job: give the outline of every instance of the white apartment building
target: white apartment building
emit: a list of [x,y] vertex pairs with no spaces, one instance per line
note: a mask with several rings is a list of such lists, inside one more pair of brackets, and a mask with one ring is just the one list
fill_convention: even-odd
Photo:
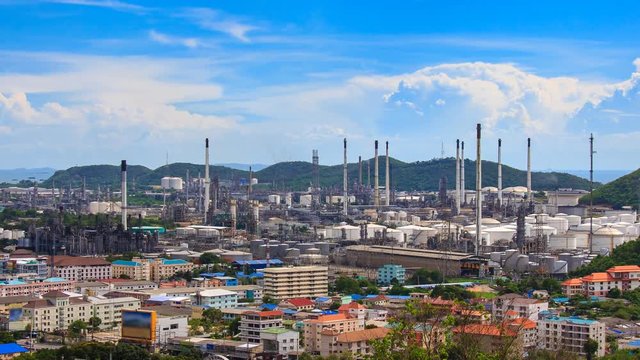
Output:
[[496,320],[503,320],[509,317],[514,318],[527,318],[535,321],[538,319],[540,312],[548,310],[548,302],[540,299],[531,299],[515,294],[506,294],[494,298],[492,302],[492,318]]
[[[85,257],[63,256],[55,256],[54,261],[54,275],[71,281],[84,281],[91,280],[108,279],[112,277],[112,272],[111,263],[101,258]],[[48,264],[51,265],[51,258],[48,259]]]
[[209,308],[222,309],[238,307],[238,296],[236,292],[220,289],[199,290],[191,299],[192,304]]
[[300,267],[290,267],[268,268],[263,270],[264,276],[264,295],[278,300],[303,297],[312,298],[327,296],[328,292],[328,268],[325,266],[302,266]]
[[283,328],[283,312],[278,310],[274,311],[247,311],[242,314],[239,327],[241,340],[248,343],[261,343],[261,331],[272,328]]
[[593,339],[598,342],[598,350],[595,356],[600,357],[605,356],[605,347],[606,343],[605,336],[605,324],[598,321],[573,317],[543,316],[537,321],[537,332],[538,330],[537,343],[539,348],[551,351],[556,351],[561,349],[583,356],[587,355],[584,351],[584,345],[589,338]]
[[322,345],[322,333],[331,330],[333,335],[337,335],[350,332],[364,330],[364,320],[360,319],[351,318],[342,313],[341,314],[325,315],[320,316],[314,319],[308,319],[303,321],[304,327],[304,339],[305,351],[314,354],[320,354]]
[[286,358],[290,352],[299,352],[299,333],[298,331],[282,328],[269,328],[261,331],[260,335],[263,346],[264,352],[274,354],[276,353],[285,357]]
[[101,328],[105,328],[121,322],[121,311],[124,309],[136,309],[140,308],[140,301],[134,298],[127,297],[110,299],[93,297],[84,297],[80,296],[74,297],[59,291],[53,291],[43,295],[42,299],[33,300],[27,303],[23,308],[23,320],[32,325],[33,331],[41,331],[50,332],[60,329],[65,329],[73,322],[77,320],[81,320],[88,323],[91,318],[95,316],[101,319]]

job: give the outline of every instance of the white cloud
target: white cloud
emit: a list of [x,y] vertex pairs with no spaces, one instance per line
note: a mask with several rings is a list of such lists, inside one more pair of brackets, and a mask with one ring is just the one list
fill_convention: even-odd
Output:
[[96,7],[107,8],[120,11],[143,11],[145,8],[141,6],[129,3],[116,0],[44,0],[44,2],[73,5],[84,6]]
[[149,30],[149,38],[153,41],[161,44],[170,45],[179,45],[184,46],[188,48],[196,48],[200,45],[200,41],[195,38],[185,38],[173,36],[158,32],[154,30]]
[[183,12],[182,16],[192,21],[202,28],[208,30],[225,33],[243,42],[249,42],[248,33],[258,29],[258,27],[244,23],[239,20],[212,9],[204,8],[191,8]]

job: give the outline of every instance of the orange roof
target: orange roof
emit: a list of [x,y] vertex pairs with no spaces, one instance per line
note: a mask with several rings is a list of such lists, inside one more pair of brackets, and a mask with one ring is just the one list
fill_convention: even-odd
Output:
[[527,318],[524,318],[520,317],[522,318],[517,318],[512,321],[510,324],[519,328],[526,329],[526,330],[535,329],[537,326],[536,322],[531,320]]
[[504,313],[507,315],[518,315],[518,313],[516,311],[512,310],[508,310]]
[[574,279],[569,279],[564,281],[561,285],[566,286],[577,286],[582,285],[583,282],[582,279],[578,278],[572,278]]
[[596,272],[598,273],[593,273],[582,278],[582,281],[587,282],[595,282],[610,281],[614,281],[614,280],[609,273],[605,272]]
[[620,266],[615,266],[607,270],[607,272],[640,272],[640,266],[636,265],[622,265]]
[[272,316],[282,316],[283,314],[283,312],[279,310],[275,310],[271,311],[248,311],[241,313],[244,314],[253,315],[257,315],[261,317]]
[[292,298],[285,301],[286,302],[296,307],[309,306],[314,306],[315,304],[313,301],[307,298]]
[[466,334],[470,334],[490,336],[516,336],[517,334],[512,330],[507,328],[503,328],[496,325],[472,324],[467,325],[455,327],[453,330],[454,333]]
[[357,331],[350,332],[341,334],[337,336],[337,342],[344,343],[350,343],[362,341],[368,341],[383,338],[389,333],[390,329],[384,328],[374,328],[372,329],[368,329]]
[[347,311],[351,309],[367,309],[367,307],[363,305],[356,302],[350,302],[352,303],[345,304],[340,306],[338,309],[339,312],[343,311]]

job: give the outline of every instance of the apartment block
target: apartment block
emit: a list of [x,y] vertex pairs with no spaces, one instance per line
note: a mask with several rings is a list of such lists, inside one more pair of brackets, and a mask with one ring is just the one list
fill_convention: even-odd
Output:
[[405,280],[405,268],[400,265],[390,264],[386,264],[379,268],[378,267],[377,276],[377,283],[383,286],[388,286],[394,281],[400,284],[404,284]]
[[584,319],[576,317],[561,317],[550,315],[545,315],[540,318],[537,323],[537,332],[538,330],[537,343],[539,348],[554,351],[562,350],[571,352],[585,357],[584,345],[590,338],[595,340],[598,344],[597,358],[605,355],[605,324],[594,320]]
[[[111,266],[112,264],[101,258],[66,256],[55,256],[54,259],[53,269],[55,273],[55,276],[74,281],[84,281],[91,280],[108,279],[112,277]],[[48,264],[51,265],[51,258],[48,259]]]
[[179,259],[165,259],[161,258],[159,259],[155,259],[151,264],[151,273],[152,281],[157,282],[166,279],[170,278],[178,272],[190,272],[193,268],[193,264],[187,261]]
[[623,266],[615,266],[609,269],[605,272],[598,272],[579,278],[571,279],[567,280],[562,283],[563,291],[567,296],[572,296],[576,294],[583,294],[587,296],[607,297],[609,291],[615,288],[623,292],[633,290],[640,286],[640,266],[634,265],[625,265]]
[[261,332],[267,329],[278,328],[283,328],[283,312],[276,310],[274,311],[247,311],[242,314],[239,327],[241,340],[248,343],[261,343]]
[[276,327],[263,330],[260,335],[265,353],[278,354],[286,358],[290,352],[298,353],[299,347],[299,331]]
[[320,354],[322,345],[322,333],[327,330],[331,330],[336,334],[340,334],[357,331],[364,330],[364,320],[360,319],[351,318],[344,314],[336,314],[332,315],[323,315],[313,319],[308,319],[303,321],[304,327],[304,339],[305,351],[314,354]]
[[27,280],[29,281],[18,280],[0,281],[0,297],[15,296],[28,296],[41,295],[51,291],[73,291],[75,282],[60,278],[48,278],[43,280]]
[[506,295],[499,296],[493,299],[492,304],[492,317],[496,320],[503,320],[509,317],[508,316],[507,312],[514,312],[515,317],[526,318],[534,321],[538,319],[540,312],[548,310],[548,302],[540,299],[531,299],[515,294],[504,294]]
[[192,296],[191,302],[195,305],[202,306],[207,308],[224,309],[229,308],[233,308],[237,307],[238,303],[238,294],[235,292],[222,289],[209,289],[207,290],[202,290],[197,292],[195,296]]
[[324,266],[302,266],[300,267],[291,267],[269,268],[263,270],[264,276],[264,294],[278,300],[303,297],[308,298],[313,298],[328,295],[328,268]]
[[112,275],[114,278],[118,278],[124,275],[130,279],[135,280],[144,280],[148,281],[151,280],[151,264],[149,260],[145,259],[134,258],[130,261],[122,260],[117,260],[112,263]]
[[390,329],[384,328],[375,328],[349,332],[341,333],[337,330],[331,329],[322,330],[321,337],[320,355],[324,357],[328,357],[332,355],[350,354],[355,359],[362,359],[371,355],[372,351],[371,341],[384,338],[389,333]]

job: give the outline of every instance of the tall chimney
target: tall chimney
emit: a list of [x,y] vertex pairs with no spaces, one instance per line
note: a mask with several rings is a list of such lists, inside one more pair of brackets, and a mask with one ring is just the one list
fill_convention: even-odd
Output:
[[370,175],[371,175],[370,162],[371,162],[369,158],[366,163],[367,165],[367,187],[369,190],[371,186]]
[[464,141],[462,141],[461,144],[461,159],[460,170],[461,174],[460,175],[461,197],[462,206],[466,205],[466,200],[465,179],[465,166],[464,145]]
[[532,194],[532,187],[531,166],[531,141],[529,137],[527,140],[527,196],[530,203],[534,202],[533,201]]
[[498,139],[498,205],[501,210],[503,202],[502,185],[502,172],[501,151],[501,139]]
[[209,165],[209,140],[207,137],[205,140],[205,164],[204,195],[204,201],[203,206],[204,210],[203,211],[204,217],[203,221],[204,225],[208,225],[208,212],[210,200],[210,188]]
[[362,188],[363,176],[362,160],[361,156],[358,157],[359,167],[359,173],[358,184],[358,188],[360,189]]
[[123,228],[125,231],[128,229],[127,222],[127,167],[126,160],[122,160],[121,163],[121,212],[122,220],[121,220]]
[[456,170],[455,199],[455,213],[456,215],[460,213],[461,200],[460,187],[460,141],[458,138],[456,141],[456,160],[455,167],[456,165]]
[[185,193],[186,201],[187,203],[189,199],[189,195],[190,177],[189,171],[187,168],[186,172],[186,176]]
[[248,190],[248,194],[251,195],[252,191],[252,179],[253,177],[252,168],[250,165],[249,170],[249,175]]
[[374,164],[374,205],[378,208],[380,204],[379,191],[379,169],[378,148],[378,140],[375,140]]
[[388,206],[390,205],[390,170],[389,149],[389,144],[387,140],[386,142],[386,165],[385,186],[385,205]]
[[347,152],[347,140],[348,139],[344,138],[344,151],[343,174],[343,213],[346,217],[348,214],[348,181],[347,177],[348,175]]
[[481,124],[477,123],[477,148],[476,171],[476,246],[475,253],[478,257],[482,237],[481,233],[482,211],[482,190],[481,149]]
[[231,226],[232,236],[236,236],[235,235],[237,224],[237,200],[235,199],[230,199],[230,206]]

